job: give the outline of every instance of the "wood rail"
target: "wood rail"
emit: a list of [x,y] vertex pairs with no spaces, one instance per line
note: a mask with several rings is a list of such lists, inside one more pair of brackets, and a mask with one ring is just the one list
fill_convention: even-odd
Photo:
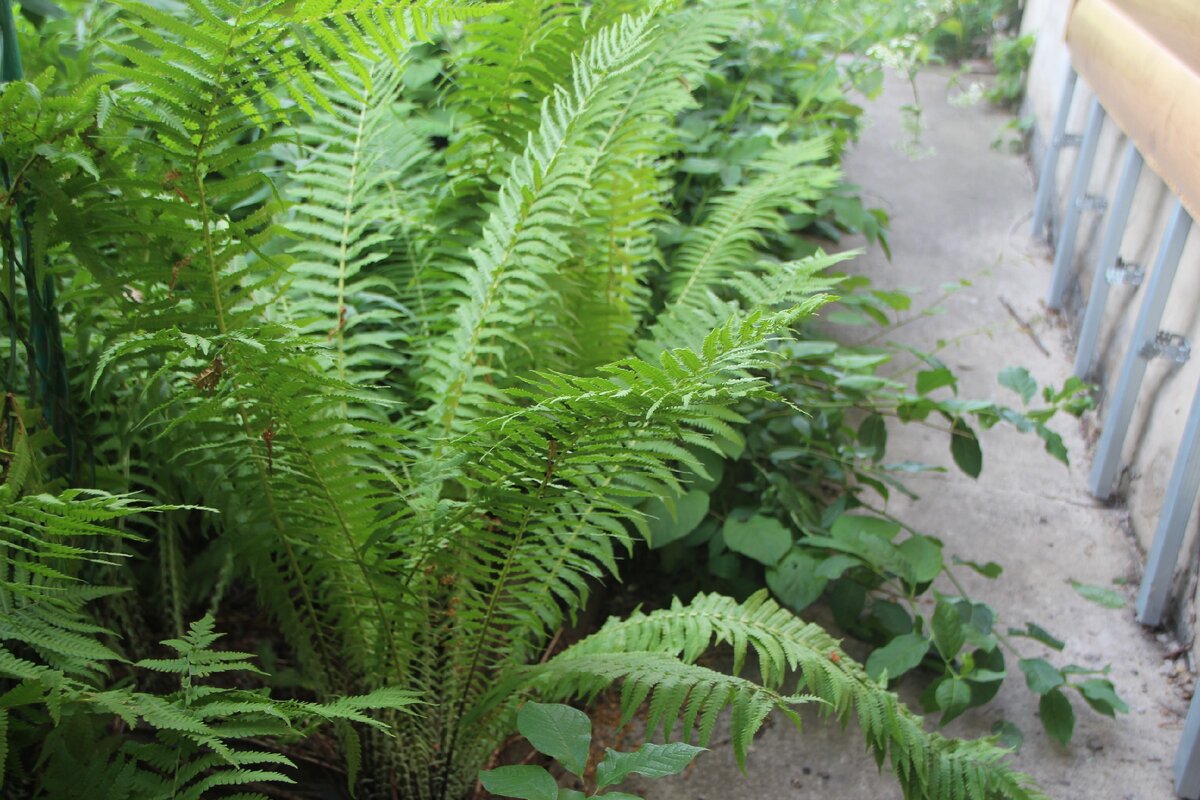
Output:
[[1078,0],[1070,13],[1066,36],[1074,67],[1096,94],[1106,111],[1139,148],[1147,163],[1181,200],[1193,218],[1200,219],[1200,3],[1195,0]]

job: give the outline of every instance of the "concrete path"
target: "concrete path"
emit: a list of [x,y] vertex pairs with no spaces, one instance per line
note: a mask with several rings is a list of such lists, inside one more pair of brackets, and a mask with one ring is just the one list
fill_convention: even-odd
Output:
[[[911,481],[923,499],[918,503],[893,500],[890,510],[919,530],[944,539],[947,554],[1003,564],[1006,572],[994,583],[965,571],[967,590],[996,608],[1003,626],[1035,621],[1069,643],[1061,655],[1028,640],[1018,640],[1026,657],[1043,656],[1057,664],[1112,665],[1112,677],[1131,712],[1113,722],[1076,701],[1076,736],[1068,749],[1047,739],[1037,718],[1037,704],[1010,657],[1010,677],[997,701],[953,723],[947,732],[962,736],[986,735],[1001,716],[1021,726],[1027,740],[1014,765],[1038,778],[1046,793],[1059,800],[1166,800],[1173,797],[1171,766],[1186,710],[1182,664],[1169,660],[1162,644],[1133,621],[1132,598],[1140,575],[1141,557],[1124,528],[1124,513],[1094,503],[1086,491],[1089,423],[1065,418],[1054,423],[1072,453],[1070,469],[1043,453],[1036,438],[998,429],[982,434],[985,470],[977,482],[952,468],[946,433],[911,426],[892,426],[890,460],[912,459],[951,466],[951,471]],[[958,108],[947,101],[949,72],[931,71],[918,81],[926,124],[919,161],[903,155],[902,106],[913,101],[905,83],[890,79],[883,97],[868,106],[869,128],[845,164],[850,178],[862,186],[871,204],[885,207],[892,216],[892,263],[874,248],[852,267],[881,286],[920,289],[915,307],[936,297],[942,284],[968,278],[973,284],[944,302],[942,315],[918,319],[898,330],[895,339],[930,351],[938,340],[956,341],[939,354],[960,376],[960,396],[1020,401],[996,383],[997,372],[1009,365],[1027,366],[1039,381],[1060,385],[1070,374],[1071,359],[1063,329],[1047,318],[1041,302],[1050,274],[1049,252],[1031,243],[1027,226],[1034,193],[1029,167],[1022,158],[989,148],[1006,116],[981,106]],[[745,777],[738,772],[727,747],[716,747],[681,778],[639,786],[649,800],[704,800],[810,798],[825,800],[899,800],[901,794],[888,775],[878,776],[854,728],[844,733],[813,721],[802,734],[781,718],[754,745]],[[1115,588],[1131,601],[1125,610],[1104,609],[1078,596],[1068,579]],[[899,688],[913,700],[920,682],[909,679]]]

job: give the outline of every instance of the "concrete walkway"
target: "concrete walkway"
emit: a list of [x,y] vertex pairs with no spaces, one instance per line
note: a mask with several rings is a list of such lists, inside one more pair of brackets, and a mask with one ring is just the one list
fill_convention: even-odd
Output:
[[[1047,739],[1037,718],[1037,703],[1011,657],[1006,687],[993,703],[953,723],[947,732],[962,736],[986,735],[999,717],[1014,721],[1025,733],[1025,745],[1013,764],[1036,777],[1049,795],[1060,800],[1166,800],[1173,797],[1171,766],[1186,710],[1182,664],[1171,661],[1162,643],[1134,622],[1131,602],[1140,576],[1141,557],[1124,528],[1124,512],[1094,503],[1086,491],[1089,423],[1066,418],[1054,422],[1071,452],[1071,469],[1042,452],[1038,439],[1001,429],[983,433],[984,470],[977,482],[952,469],[910,481],[922,498],[918,504],[894,498],[890,510],[919,530],[945,540],[947,555],[1002,564],[1006,572],[994,583],[963,570],[967,591],[997,609],[1000,627],[1035,621],[1068,643],[1062,655],[1029,640],[1017,640],[1025,657],[1046,657],[1054,664],[1112,665],[1111,677],[1131,711],[1114,721],[1092,712],[1072,693],[1077,719],[1073,743],[1066,749]],[[930,351],[939,340],[957,341],[939,354],[960,376],[960,395],[1019,404],[1019,398],[996,383],[997,372],[1009,365],[1026,366],[1040,382],[1060,385],[1070,374],[1071,359],[1064,330],[1046,317],[1041,301],[1050,275],[1049,252],[1030,241],[1027,226],[1034,193],[1029,167],[1022,158],[990,149],[990,144],[1007,117],[982,106],[959,108],[947,102],[949,72],[932,71],[920,77],[919,88],[927,127],[921,145],[929,154],[916,161],[903,155],[902,106],[913,100],[904,81],[889,80],[883,97],[867,106],[871,125],[846,162],[849,178],[863,187],[870,204],[883,206],[892,216],[891,263],[875,248],[853,266],[881,286],[920,289],[914,307],[936,298],[942,284],[968,278],[973,285],[942,303],[943,314],[918,319],[898,330],[896,340]],[[716,747],[682,777],[638,786],[649,800],[699,800],[813,798],[824,800],[898,800],[901,794],[889,775],[879,776],[854,729],[844,732],[813,722],[801,733],[779,718],[756,742],[743,777],[726,747]],[[946,433],[913,426],[892,426],[890,461],[910,459],[951,466]],[[1068,580],[1115,588],[1130,600],[1124,610],[1106,609],[1080,598]],[[914,704],[920,682],[909,678],[900,689]]]

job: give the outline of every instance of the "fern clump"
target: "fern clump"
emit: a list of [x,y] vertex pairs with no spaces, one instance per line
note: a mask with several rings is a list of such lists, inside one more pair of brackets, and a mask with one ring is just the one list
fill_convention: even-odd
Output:
[[[909,797],[1037,796],[989,744],[960,744],[933,736],[823,635],[758,597],[743,605],[718,597],[616,623],[552,658],[548,648],[602,580],[613,578],[649,524],[643,502],[675,496],[703,459],[739,449],[745,404],[778,398],[769,379],[797,325],[828,301],[837,282],[820,274],[841,256],[776,260],[758,245],[835,184],[826,141],[771,142],[742,185],[719,192],[674,245],[662,233],[680,227],[669,197],[680,114],[695,105],[692,87],[749,10],[745,0],[472,3],[190,0],[104,4],[78,0],[66,13],[100,22],[94,30],[65,19],[22,29],[22,45],[69,66],[4,86],[0,106],[49,110],[31,130],[20,115],[0,114],[0,166],[9,199],[0,218],[9,315],[4,438],[5,617],[0,626],[9,779],[34,796],[71,796],[75,775],[113,797],[203,796],[296,779],[284,748],[319,724],[332,722],[358,796],[462,800],[531,695],[572,698],[621,682],[628,712],[648,699],[655,723],[695,725],[704,739],[721,709],[732,708],[738,756],[770,710],[818,699],[840,719],[857,716],[877,759],[889,758]],[[263,655],[287,666],[289,700],[267,692],[248,655],[218,649],[214,623],[233,602],[255,604],[271,625]],[[760,653],[761,683],[696,665],[700,651],[722,642]],[[788,671],[801,674],[801,694],[782,689]],[[41,382],[49,363],[61,364],[60,380]]]

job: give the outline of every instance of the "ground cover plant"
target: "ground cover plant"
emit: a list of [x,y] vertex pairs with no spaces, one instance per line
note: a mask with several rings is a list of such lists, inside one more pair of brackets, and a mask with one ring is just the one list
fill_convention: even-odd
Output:
[[[529,699],[586,699],[615,684],[627,715],[648,703],[649,725],[707,740],[722,709],[732,709],[734,750],[740,760],[767,714],[812,701],[838,720],[856,719],[871,753],[912,797],[1041,797],[992,741],[960,742],[932,733],[825,632],[758,593],[736,600],[710,592],[660,610],[612,620],[561,652],[552,640],[653,523],[638,505],[675,494],[709,457],[741,451],[747,405],[785,400],[771,380],[800,324],[829,301],[838,281],[822,273],[838,259],[815,253],[798,261],[763,246],[764,223],[781,213],[814,218],[839,179],[830,162],[837,136],[770,136],[701,210],[678,211],[672,177],[686,157],[681,119],[720,47],[746,23],[744,0],[472,3],[190,0],[22,3],[20,19],[0,0],[4,84],[0,92],[0,232],[5,312],[0,567],[0,774],[6,794],[36,797],[264,797],[270,784],[299,780],[297,740],[321,735],[345,766],[339,782],[362,797],[463,799]],[[733,675],[696,663],[717,645],[733,649]],[[761,681],[741,675],[753,654]]]
[[[954,571],[971,568],[994,580],[1003,566],[973,564],[969,554],[944,555],[936,532],[913,531],[885,512],[891,493],[908,493],[903,477],[939,467],[888,459],[888,423],[914,424],[943,430],[954,465],[980,479],[984,461],[975,428],[1008,425],[1038,437],[1051,457],[1068,462],[1061,438],[1047,425],[1056,414],[1077,416],[1090,405],[1086,386],[1074,379],[1060,389],[1039,386],[1024,368],[1003,369],[998,382],[1015,404],[958,397],[957,377],[937,355],[890,344],[891,327],[937,313],[940,301],[969,284],[951,286],[926,308],[913,307],[914,298],[906,292],[878,290],[861,277],[839,283],[840,304],[822,315],[820,325],[802,324],[799,341],[781,346],[785,361],[768,374],[782,401],[743,406],[745,446],[723,458],[697,451],[705,474],[692,474],[681,492],[645,502],[653,564],[672,575],[671,595],[716,590],[741,598],[768,586],[777,600],[798,614],[816,603],[828,604],[841,630],[876,648],[865,663],[872,678],[895,680],[920,666],[929,676],[922,706],[946,722],[993,699],[1008,673],[1005,660],[1042,700],[1041,725],[1063,745],[1070,740],[1075,715],[1061,688],[1072,688],[1079,701],[1110,717],[1126,709],[1103,671],[1050,662],[1027,649],[1060,651],[1064,644],[1034,621],[1008,631],[990,606],[966,595]],[[662,239],[667,252],[687,256],[687,222],[744,219],[757,230],[756,249],[777,258],[811,252],[822,242],[853,231],[886,250],[886,213],[865,208],[856,188],[834,173],[827,174],[816,197],[803,208],[788,208],[789,182],[748,170],[746,163],[775,140],[827,139],[835,161],[859,133],[863,99],[879,89],[885,65],[910,78],[928,60],[983,53],[1000,20],[1012,27],[1013,11],[994,3],[947,3],[918,8],[897,4],[859,3],[843,14],[818,6],[759,0],[753,22],[739,29],[707,71],[696,94],[698,106],[681,115],[683,154],[675,173],[675,202],[683,218]],[[961,52],[948,45],[965,24],[972,50]],[[1020,743],[1020,728],[1011,720],[997,727],[1010,743]],[[917,600],[937,595],[937,614],[919,608]]]

